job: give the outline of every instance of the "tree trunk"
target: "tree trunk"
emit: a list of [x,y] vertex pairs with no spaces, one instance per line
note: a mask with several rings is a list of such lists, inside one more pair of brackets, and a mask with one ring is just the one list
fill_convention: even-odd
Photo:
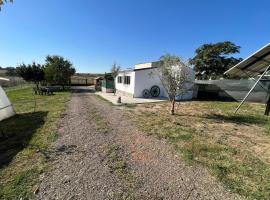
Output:
[[39,82],[35,82],[36,88],[39,89]]
[[268,98],[265,111],[264,115],[265,115],[269,116],[270,108],[270,95],[268,95]]
[[114,79],[113,88],[114,88],[113,91],[115,97],[116,94],[116,89],[115,85],[115,81]]
[[173,98],[172,103],[171,111],[171,115],[174,115],[175,113],[175,98]]
[[114,97],[116,94],[116,88],[114,86]]

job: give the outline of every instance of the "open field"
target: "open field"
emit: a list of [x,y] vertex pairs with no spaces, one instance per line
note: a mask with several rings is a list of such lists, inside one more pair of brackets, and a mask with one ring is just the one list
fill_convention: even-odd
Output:
[[74,85],[93,85],[94,83],[94,78],[101,76],[104,76],[104,74],[98,74],[82,73],[77,73],[71,77],[71,84]]
[[229,190],[242,195],[250,199],[269,199],[270,193],[270,126],[268,117],[263,116],[264,106],[259,104],[245,104],[237,115],[232,114],[238,103],[232,102],[203,102],[195,101],[180,103],[176,115],[172,117],[169,113],[170,104],[168,102],[155,104],[141,104],[128,111],[128,117],[129,115],[144,133],[155,135],[160,138],[166,138],[190,165],[199,164],[209,169],[210,173],[214,175],[227,186]]
[[0,85],[5,88],[19,87],[22,86],[27,85],[31,85],[25,81],[21,78],[19,77],[15,77],[1,76],[1,75],[0,73],[0,77],[4,77],[9,79],[11,81],[6,81],[0,80]]
[[0,126],[2,134],[0,137],[0,187],[0,199],[29,199],[33,194],[36,187],[37,187],[39,174],[46,169],[46,152],[50,143],[57,138],[57,134],[56,129],[58,120],[62,117],[61,114],[64,109],[66,104],[69,100],[70,92],[60,92],[50,96],[34,96],[31,87],[27,88],[17,89],[7,91],[7,95],[8,95],[15,108],[17,115],[5,121],[1,122]]

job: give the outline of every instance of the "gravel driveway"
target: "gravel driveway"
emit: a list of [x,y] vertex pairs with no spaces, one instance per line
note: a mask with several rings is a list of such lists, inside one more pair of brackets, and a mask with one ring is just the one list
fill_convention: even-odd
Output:
[[95,200],[104,199],[154,199],[152,200],[171,199],[240,199],[240,197],[229,192],[209,174],[206,170],[201,167],[191,167],[184,164],[172,147],[163,140],[160,140],[152,136],[148,136],[140,132],[125,116],[121,107],[114,107],[96,97],[93,93],[83,88],[76,88],[73,93],[71,100],[60,124],[59,132],[60,136],[47,154],[47,158],[50,166],[49,170],[41,176],[41,184],[36,199],[91,199]]

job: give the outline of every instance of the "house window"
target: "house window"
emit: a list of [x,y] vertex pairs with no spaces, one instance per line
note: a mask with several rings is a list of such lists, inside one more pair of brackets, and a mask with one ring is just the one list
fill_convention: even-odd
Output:
[[130,76],[124,76],[124,84],[128,84],[129,86],[130,82]]
[[122,76],[118,76],[117,81],[118,83],[122,83]]

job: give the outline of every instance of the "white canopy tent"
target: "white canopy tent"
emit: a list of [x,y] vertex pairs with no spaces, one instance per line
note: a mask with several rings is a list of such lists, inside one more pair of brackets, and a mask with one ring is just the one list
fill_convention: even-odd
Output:
[[[267,75],[270,70],[270,43],[265,46],[250,56],[233,67],[224,73],[226,74],[236,76],[243,78],[253,78],[255,81],[255,83],[248,93],[246,95],[240,104],[237,108],[235,112],[237,112],[242,105],[254,89],[258,84],[265,89],[269,96],[269,92],[268,88],[264,88],[260,83],[261,79],[265,76]],[[265,115],[269,115],[270,107],[270,97],[268,97],[268,99],[267,106],[265,111]]]
[[[7,96],[5,92],[1,86],[0,84],[0,121],[1,121],[15,115],[15,112],[12,105]],[[2,78],[0,76],[0,80],[9,81],[8,79]]]

